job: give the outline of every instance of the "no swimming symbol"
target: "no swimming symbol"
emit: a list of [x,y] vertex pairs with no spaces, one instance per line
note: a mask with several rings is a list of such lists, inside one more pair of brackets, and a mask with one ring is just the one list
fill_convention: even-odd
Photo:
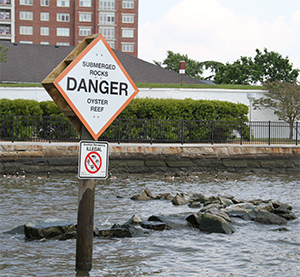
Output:
[[88,153],[85,159],[85,163],[84,164],[86,169],[89,173],[93,174],[97,173],[100,169],[102,164],[102,160],[99,154],[98,153],[93,151],[93,152]]

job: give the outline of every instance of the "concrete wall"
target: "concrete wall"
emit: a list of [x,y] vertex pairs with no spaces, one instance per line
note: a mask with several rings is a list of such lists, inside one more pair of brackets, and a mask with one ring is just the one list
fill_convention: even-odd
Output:
[[[169,172],[189,171],[213,173],[226,171],[231,172],[296,172],[300,174],[300,146],[280,145],[271,146],[265,145],[185,145],[158,145],[124,144],[109,144],[109,170],[115,173],[151,173],[156,172],[160,173]],[[0,174],[27,171],[25,172],[35,174],[48,171],[60,173],[70,172],[74,173],[78,173],[78,165],[79,143],[41,143],[17,142],[13,143],[5,142],[0,143]]]

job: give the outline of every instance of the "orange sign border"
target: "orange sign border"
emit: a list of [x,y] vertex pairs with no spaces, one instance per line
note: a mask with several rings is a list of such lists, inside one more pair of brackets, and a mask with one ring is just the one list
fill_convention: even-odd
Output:
[[[76,58],[54,81],[53,83],[62,96],[66,101],[77,116],[81,122],[86,128],[92,137],[97,140],[100,136],[123,110],[131,101],[135,97],[139,91],[135,84],[111,48],[101,33],[76,57]],[[78,110],[62,88],[58,83],[81,61],[84,57],[99,41],[102,41],[111,55],[122,71],[134,89],[134,92],[124,103],[116,112],[107,122],[97,134],[91,128],[82,115]]]

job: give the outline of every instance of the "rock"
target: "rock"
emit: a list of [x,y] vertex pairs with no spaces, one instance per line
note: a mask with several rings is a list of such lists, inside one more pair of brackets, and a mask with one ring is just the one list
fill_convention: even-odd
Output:
[[204,203],[208,201],[208,198],[202,194],[198,193],[193,193],[190,198],[190,202],[199,202],[204,204]]
[[199,211],[204,212],[207,210],[212,209],[210,208],[215,208],[220,209],[224,207],[223,205],[217,204],[210,204],[206,206],[205,206]]
[[52,239],[62,240],[75,239],[77,234],[78,233],[74,230],[75,231],[68,232],[57,236]]
[[161,193],[156,195],[156,199],[161,199],[172,200],[174,197],[175,196],[170,193]]
[[280,228],[273,229],[272,231],[274,231],[279,232],[277,231],[281,232],[285,232],[290,230],[284,227],[280,227]]
[[191,202],[187,205],[191,208],[200,208],[202,204],[201,203],[200,201],[194,201],[192,202]]
[[282,203],[276,200],[272,199],[268,200],[268,202],[272,204],[275,209],[281,206],[282,206],[286,207],[290,212],[292,209],[292,207],[290,205]]
[[144,190],[145,193],[151,198],[155,198],[152,194],[152,193],[148,187],[147,186]]
[[141,227],[148,229],[163,231],[167,229],[167,225],[163,222],[155,221],[144,221],[141,223]]
[[202,213],[200,212],[196,213],[194,213],[190,215],[187,217],[186,218],[187,222],[192,226],[196,228],[199,228],[199,222],[202,215]]
[[220,203],[220,204],[225,206],[229,206],[234,204],[230,199],[222,197],[219,197]]
[[186,194],[182,193],[177,193],[175,197],[172,200],[172,204],[175,205],[183,205],[189,203],[189,198]]
[[94,230],[94,236],[97,236],[106,238],[119,237],[117,238],[132,237],[143,237],[144,235],[144,233],[143,229],[138,226],[134,226],[129,224],[120,225],[118,224],[114,224],[110,229],[100,230],[98,229]]
[[225,219],[226,221],[231,222],[232,222],[229,216],[223,211],[216,208],[213,208],[206,210],[206,213],[209,214],[213,214]]
[[131,199],[134,200],[153,200],[153,198],[149,197],[147,193],[144,191],[143,193],[136,195],[132,196]]
[[221,202],[219,198],[214,196],[209,197],[208,200],[203,204],[206,206],[212,204],[217,204],[221,205]]
[[38,239],[47,238],[45,239],[53,238],[57,237],[63,234],[75,231],[75,225],[68,221],[66,221],[58,219],[47,219],[43,221],[38,221],[33,223],[29,223],[24,225],[24,232],[27,239]]
[[267,211],[261,210],[260,209],[257,213],[256,217],[253,219],[256,223],[257,222],[264,224],[272,224],[281,225],[285,225],[287,224],[287,220],[281,217]]
[[24,226],[26,225],[23,225],[19,226],[9,231],[4,232],[4,234],[9,234],[13,235],[18,234],[25,234],[24,230]]
[[135,215],[133,215],[128,221],[121,225],[122,227],[126,227],[131,225],[135,226],[136,225],[140,225],[142,222],[142,220],[140,219],[141,218]]
[[[230,217],[236,217],[240,218],[244,220],[250,220],[253,218],[250,214],[250,212],[253,210],[248,208],[243,208],[248,206],[246,205],[242,205],[239,204],[235,205],[229,206],[221,210],[225,213]],[[251,207],[255,207],[252,205],[251,203]],[[248,207],[250,207],[249,205]]]
[[275,214],[284,218],[287,220],[293,220],[297,218],[296,215],[290,212],[290,208],[289,210],[286,206],[280,206],[274,210],[274,214]]
[[254,205],[258,205],[264,202],[262,199],[255,199],[253,200],[247,201],[253,204]]
[[205,214],[207,213],[203,214],[202,215],[199,221],[199,229],[202,231],[210,233],[218,233],[231,234],[235,232],[235,228],[227,221],[225,219],[213,214]]
[[166,224],[168,230],[169,229],[174,229],[183,228],[188,226],[186,219],[186,215],[176,214],[174,215],[153,215],[148,218],[148,221],[162,222]]

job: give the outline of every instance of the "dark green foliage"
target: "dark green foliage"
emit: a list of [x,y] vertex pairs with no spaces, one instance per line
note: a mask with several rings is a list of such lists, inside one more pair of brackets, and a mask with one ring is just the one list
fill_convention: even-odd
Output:
[[39,102],[34,100],[14,99],[16,100],[0,99],[0,115],[2,116],[0,122],[0,136],[3,138],[14,138],[14,140],[20,140],[30,138],[36,138],[41,137],[54,139],[71,138],[77,137],[77,133],[67,119],[68,118],[61,118],[57,120],[57,116],[64,117],[57,105],[52,101],[47,101]]
[[132,100],[119,116],[120,118],[143,119],[165,119],[204,120],[215,120],[230,121],[239,120],[248,121],[247,115],[248,111],[248,107],[243,104],[237,104],[225,101],[211,100],[195,100],[188,98],[183,100],[173,99],[163,99],[141,98],[137,98]]
[[0,99],[0,114],[3,115],[24,115],[39,116],[43,115],[43,112],[40,106],[38,101],[32,100],[17,99],[13,100],[5,99]]
[[[225,142],[226,140],[235,138],[236,134],[241,134],[241,121],[248,121],[247,115],[248,111],[248,107],[243,104],[235,104],[230,102],[224,101],[194,100],[189,98],[184,100],[168,99],[137,98],[132,100],[119,116],[102,135],[100,139],[141,139],[147,141],[151,137],[157,139],[161,142],[176,142],[193,141],[197,142],[201,141],[209,142],[213,140]],[[250,134],[248,128],[243,122],[242,129],[242,137],[248,139]]]
[[[236,104],[224,101],[194,100],[189,98],[184,100],[168,99],[137,98],[132,100],[119,116],[100,137],[102,138],[126,141],[143,140],[148,141],[152,137],[161,142],[197,142],[201,141],[206,142],[216,141],[225,142],[226,140],[235,138],[236,134],[241,134],[242,127],[242,137],[248,139],[249,135],[248,128],[244,123],[241,128],[241,121],[248,121],[247,115],[248,111],[248,107],[243,104]],[[61,113],[55,103],[51,101],[37,102],[38,101],[18,99],[16,100],[0,99],[0,104],[2,119],[0,123],[0,132],[1,137],[18,139],[43,137],[53,140],[67,138],[78,138],[76,132],[65,117]],[[21,119],[21,115],[27,115],[28,117]]]
[[60,109],[56,104],[54,101],[41,101],[43,102],[39,102],[39,104],[43,112],[43,116],[50,116],[59,115],[63,115]]

